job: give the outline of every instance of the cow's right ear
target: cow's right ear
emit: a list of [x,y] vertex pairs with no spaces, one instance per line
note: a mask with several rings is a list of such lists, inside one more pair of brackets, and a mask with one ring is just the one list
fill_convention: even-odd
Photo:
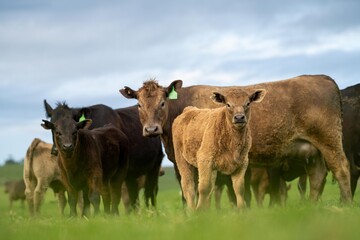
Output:
[[165,89],[167,89],[167,93],[168,93],[174,90],[176,91],[180,89],[181,88],[183,83],[182,80],[175,80]]
[[212,94],[211,99],[216,103],[225,104],[226,100],[225,102],[225,96],[224,96],[221,94],[217,92],[213,92],[213,96]]
[[40,125],[45,129],[48,130],[54,130],[55,128],[54,124],[49,121],[45,120],[41,120],[44,122]]
[[129,99],[137,99],[137,91],[134,90],[129,87],[125,86],[124,88],[119,90],[120,93],[125,97]]
[[44,105],[47,119],[48,118],[51,118],[53,112],[53,108],[47,103],[46,98],[44,101]]

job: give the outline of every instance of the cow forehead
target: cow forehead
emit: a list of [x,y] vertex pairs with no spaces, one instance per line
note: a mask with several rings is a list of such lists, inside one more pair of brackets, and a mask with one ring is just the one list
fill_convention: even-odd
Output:
[[69,131],[74,131],[72,130],[76,129],[76,121],[69,117],[64,117],[66,118],[62,118],[55,122],[55,128],[60,131],[64,132]]
[[145,90],[139,91],[138,97],[138,101],[143,104],[145,104],[149,107],[150,106],[157,105],[160,101],[166,97],[165,92],[163,89],[158,88],[150,91],[149,90]]
[[249,99],[249,94],[241,90],[236,90],[238,91],[232,90],[227,92],[226,91],[223,95],[225,96],[226,101],[235,105],[241,105]]

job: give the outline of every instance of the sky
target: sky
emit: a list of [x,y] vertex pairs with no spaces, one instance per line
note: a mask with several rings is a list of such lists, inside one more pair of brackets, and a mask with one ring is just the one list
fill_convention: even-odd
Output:
[[[123,0],[119,1],[69,0],[54,1],[50,0],[0,0],[0,165],[9,159],[20,160],[24,157],[28,146],[35,137],[51,143],[51,133],[40,126],[41,120],[46,118],[43,103],[44,98],[53,106],[59,101],[65,101],[72,107],[81,107],[102,103],[114,108],[125,107],[136,104],[135,100],[126,99],[117,91],[126,85],[137,90],[148,78],[156,78],[163,87],[177,79],[183,79],[183,86],[200,84],[213,85],[247,85],[290,78],[304,74],[325,74],[334,78],[341,89],[360,83],[360,0],[250,0],[208,0],[204,1],[192,0],[173,1],[169,0]],[[166,159],[163,165],[172,165]]]

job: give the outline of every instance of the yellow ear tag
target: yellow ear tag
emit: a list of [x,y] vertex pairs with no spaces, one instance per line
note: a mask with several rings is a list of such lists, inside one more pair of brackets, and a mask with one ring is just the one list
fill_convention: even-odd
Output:
[[85,117],[84,114],[84,113],[83,113],[79,120],[79,122],[81,122],[87,119]]
[[168,97],[168,99],[174,100],[178,98],[178,96],[176,95],[178,95],[173,86],[172,89],[169,94]]

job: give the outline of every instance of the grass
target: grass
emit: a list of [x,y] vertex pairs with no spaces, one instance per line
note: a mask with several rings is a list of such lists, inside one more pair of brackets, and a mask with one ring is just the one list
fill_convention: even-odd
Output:
[[[160,178],[160,189],[158,197],[158,208],[156,212],[142,207],[139,212],[128,215],[123,214],[119,217],[107,216],[102,215],[88,220],[75,218],[70,220],[59,216],[56,199],[49,190],[42,208],[42,216],[35,219],[29,218],[27,208],[21,208],[19,201],[15,203],[12,212],[8,210],[7,195],[0,194],[0,233],[1,239],[66,239],[175,239],[287,239],[358,239],[359,234],[360,212],[358,195],[354,198],[357,203],[351,206],[340,206],[339,201],[339,191],[337,186],[328,181],[321,201],[315,205],[301,201],[294,182],[289,193],[288,203],[286,207],[265,208],[259,208],[254,205],[251,209],[240,211],[234,210],[229,207],[225,194],[222,200],[223,207],[221,211],[212,210],[205,212],[189,214],[184,211],[180,200],[179,187],[175,179],[173,171],[170,167],[164,176]],[[0,168],[0,179],[9,177],[6,171]],[[15,177],[21,177],[21,170],[20,175]]]

